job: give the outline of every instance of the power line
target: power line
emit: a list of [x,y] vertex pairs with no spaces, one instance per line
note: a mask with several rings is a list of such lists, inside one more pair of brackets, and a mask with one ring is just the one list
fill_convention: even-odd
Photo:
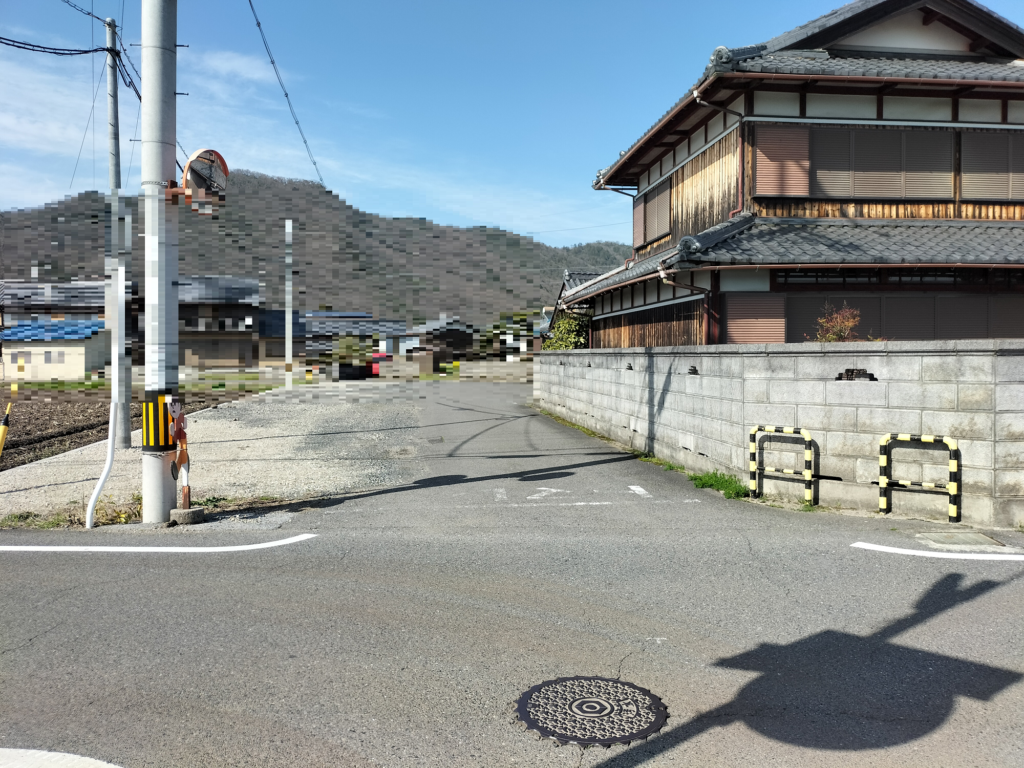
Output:
[[109,53],[111,50],[105,47],[100,47],[89,49],[78,49],[56,48],[0,37],[0,44],[6,45],[17,48],[30,51],[46,53],[54,55],[65,56],[89,54],[101,52]]
[[[105,20],[100,18],[89,11],[77,5],[69,0],[62,0],[64,3],[83,14],[99,21],[105,23]],[[122,10],[122,18],[123,16],[123,8]]]
[[132,145],[130,159],[127,176],[124,184],[124,188],[127,189],[129,184],[131,171],[134,157],[134,140],[137,135],[141,116],[141,99],[140,99],[136,125],[131,144]]
[[77,170],[85,140],[88,135],[89,127],[94,115],[95,106],[95,102],[98,95],[99,88],[103,81],[101,78],[97,84],[92,103],[92,107],[89,114],[89,117],[83,137],[70,184],[69,185],[69,190],[73,185],[73,183]]
[[547,229],[537,232],[526,232],[526,234],[545,234],[549,232],[570,232],[579,229],[599,229],[603,226],[616,226],[631,223],[628,221],[615,221],[614,223],[608,224],[595,224],[592,226],[571,226],[567,229]]
[[141,75],[128,54],[128,46],[124,43],[119,30],[117,33],[117,38],[120,44],[120,53],[129,64],[141,83]]
[[325,183],[314,158],[291,102],[290,98],[273,56],[254,7],[252,0],[249,0],[249,4],[271,63],[288,104],[291,114],[306,148],[308,156],[312,163],[322,186],[326,187]]

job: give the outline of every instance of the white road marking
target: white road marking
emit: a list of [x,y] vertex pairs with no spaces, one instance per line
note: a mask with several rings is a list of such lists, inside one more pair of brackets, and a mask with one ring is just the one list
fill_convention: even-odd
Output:
[[860,542],[851,544],[851,547],[874,551],[913,556],[946,559],[1001,561],[1024,561],[1024,554],[996,554],[974,553],[941,552],[905,549]]
[[529,499],[538,499],[558,493],[565,493],[568,491],[550,488],[541,487],[537,490],[541,492],[526,497]]
[[494,491],[495,501],[507,501],[507,494],[506,489],[502,488],[495,488]]
[[638,495],[642,497],[646,497],[650,498],[651,494],[646,491],[646,490],[639,486],[628,486],[631,492]]
[[212,547],[158,546],[100,546],[96,545],[74,546],[35,546],[31,545],[17,546],[0,546],[0,551],[15,552],[119,552],[142,553],[215,553],[245,551],[277,547],[299,542],[318,536],[306,533],[286,539],[256,544]]
[[118,766],[90,758],[63,753],[32,750],[0,748],[0,768],[118,768]]
[[645,639],[649,640],[653,640],[657,642],[656,643],[660,645],[663,641],[668,639],[669,638],[661,637],[650,637]]

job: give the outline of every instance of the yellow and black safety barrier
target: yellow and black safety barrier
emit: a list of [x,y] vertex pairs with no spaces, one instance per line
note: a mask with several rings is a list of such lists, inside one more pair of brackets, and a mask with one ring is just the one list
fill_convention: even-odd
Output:
[[[901,433],[897,434],[888,433],[879,439],[879,511],[886,514],[891,508],[891,488],[896,486],[907,487],[917,487],[946,491],[948,495],[948,518],[951,523],[961,522],[960,484],[960,458],[958,445],[956,439],[944,436]],[[897,480],[891,479],[891,454],[893,441],[906,442],[916,442],[929,444],[944,443],[949,450],[948,483],[938,483]]]
[[176,443],[172,427],[173,419],[170,414],[169,407],[174,395],[167,393],[155,393],[147,392],[144,396],[143,405],[143,441],[142,448],[144,452],[165,452],[175,449]]
[[[813,446],[811,434],[805,428],[795,427],[779,427],[771,425],[756,425],[750,429],[749,450],[749,469],[750,473],[749,486],[751,497],[758,497],[758,474],[771,473],[778,473],[792,475],[803,474],[805,502],[814,505],[813,488]],[[798,470],[770,467],[763,467],[758,465],[756,440],[758,433],[763,431],[767,433],[798,434],[804,439],[804,468],[801,474]]]

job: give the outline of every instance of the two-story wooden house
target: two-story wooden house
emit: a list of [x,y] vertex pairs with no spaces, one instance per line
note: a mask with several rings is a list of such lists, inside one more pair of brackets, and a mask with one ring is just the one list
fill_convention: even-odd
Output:
[[717,48],[699,82],[611,166],[599,172],[594,189],[618,191],[633,197],[633,257],[621,267],[561,293],[560,306],[592,308],[593,348],[796,341],[813,334],[824,303],[860,309],[859,335],[904,340],[1024,337],[1024,30],[972,0],[858,0],[763,44],[737,49]]

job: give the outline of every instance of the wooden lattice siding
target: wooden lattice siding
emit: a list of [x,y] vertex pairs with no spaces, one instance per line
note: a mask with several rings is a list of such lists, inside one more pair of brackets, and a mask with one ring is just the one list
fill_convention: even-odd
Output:
[[673,247],[678,243],[678,240],[673,240],[672,236],[668,235],[641,248],[636,248],[635,252],[637,259],[643,259],[665,251]]
[[702,304],[699,300],[675,304],[594,320],[592,324],[592,348],[615,348],[695,345],[703,343],[702,324]]
[[672,194],[671,239],[674,244],[683,236],[697,234],[728,219],[730,211],[738,207],[738,151],[740,131],[734,130],[718,142],[674,172],[672,178]]
[[926,203],[841,202],[835,201],[775,199],[769,198],[754,200],[753,210],[756,215],[765,217],[822,218],[950,219],[957,218],[972,220],[1024,220],[1024,204]]

